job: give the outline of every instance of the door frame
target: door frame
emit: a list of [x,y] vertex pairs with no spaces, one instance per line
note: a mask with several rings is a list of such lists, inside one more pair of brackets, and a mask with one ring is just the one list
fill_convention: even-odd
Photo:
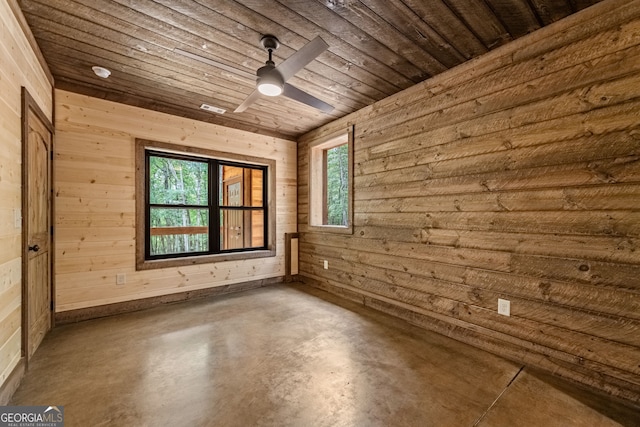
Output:
[[28,259],[29,234],[28,215],[29,204],[27,190],[29,176],[28,165],[29,124],[29,113],[33,112],[51,134],[51,139],[49,165],[49,181],[51,194],[48,212],[50,226],[49,239],[49,264],[50,272],[49,277],[51,293],[51,328],[54,328],[55,312],[55,290],[54,268],[55,249],[53,239],[54,198],[53,193],[53,168],[54,128],[51,122],[25,87],[23,86],[21,90],[22,101],[21,114],[22,127],[21,131],[22,145],[22,253],[22,299],[21,303],[22,323],[21,355],[25,363],[25,369],[28,368],[29,358],[28,344],[29,338],[28,311],[29,307],[28,276],[29,276]]

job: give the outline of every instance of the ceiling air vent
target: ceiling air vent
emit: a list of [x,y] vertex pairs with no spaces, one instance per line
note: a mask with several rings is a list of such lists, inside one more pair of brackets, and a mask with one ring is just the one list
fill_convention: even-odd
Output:
[[219,114],[223,114],[227,111],[226,110],[218,107],[213,106],[203,103],[200,107],[201,109],[215,113]]

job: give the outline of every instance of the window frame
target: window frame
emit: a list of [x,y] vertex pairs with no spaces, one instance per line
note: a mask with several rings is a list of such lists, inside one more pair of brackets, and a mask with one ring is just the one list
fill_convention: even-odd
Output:
[[[143,139],[135,139],[136,159],[136,270],[156,269],[225,261],[271,257],[276,256],[276,196],[275,187],[276,165],[275,160],[255,157]],[[212,173],[217,174],[219,166],[256,167],[263,170],[267,177],[263,182],[263,206],[259,209],[264,211],[264,233],[266,233],[266,246],[259,248],[248,248],[224,250],[215,253],[209,252],[219,248],[219,243],[210,239],[220,237],[217,224],[210,221],[209,226],[210,251],[203,253],[189,253],[149,256],[150,233],[149,224],[149,193],[147,187],[148,177],[148,152],[185,160],[203,160],[209,163],[209,184],[217,186],[209,189],[209,204],[205,207],[218,211],[209,215],[214,221],[219,218],[220,210],[229,208],[220,204],[217,177],[213,179]],[[250,207],[242,206],[242,210],[256,210]]]
[[[336,132],[309,144],[309,194],[308,203],[309,209],[308,226],[311,231],[329,232],[343,234],[353,234],[353,214],[354,162],[353,158],[354,150],[354,126],[350,125],[346,131]],[[327,150],[333,148],[347,143],[348,161],[348,201],[347,226],[326,224],[327,220]]]

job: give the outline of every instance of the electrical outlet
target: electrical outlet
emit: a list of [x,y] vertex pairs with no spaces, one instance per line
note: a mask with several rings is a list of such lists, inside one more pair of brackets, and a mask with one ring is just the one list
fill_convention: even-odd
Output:
[[118,285],[122,285],[126,284],[126,274],[124,273],[120,273],[116,275],[116,284]]
[[324,269],[328,269],[329,268],[328,261],[329,260],[324,260]]
[[500,314],[506,316],[510,316],[510,300],[498,299],[498,314]]

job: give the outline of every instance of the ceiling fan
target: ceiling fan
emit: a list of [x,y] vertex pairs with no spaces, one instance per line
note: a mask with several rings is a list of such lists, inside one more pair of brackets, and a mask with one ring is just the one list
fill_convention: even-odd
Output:
[[174,52],[230,72],[242,74],[256,79],[256,89],[233,111],[239,113],[244,111],[262,95],[271,96],[277,96],[281,95],[328,113],[332,111],[334,107],[306,92],[286,82],[329,47],[319,35],[276,67],[272,59],[273,51],[277,49],[280,44],[277,38],[272,35],[264,35],[260,42],[263,48],[268,51],[269,57],[264,66],[257,70],[256,76],[246,72],[184,50],[176,48]]

